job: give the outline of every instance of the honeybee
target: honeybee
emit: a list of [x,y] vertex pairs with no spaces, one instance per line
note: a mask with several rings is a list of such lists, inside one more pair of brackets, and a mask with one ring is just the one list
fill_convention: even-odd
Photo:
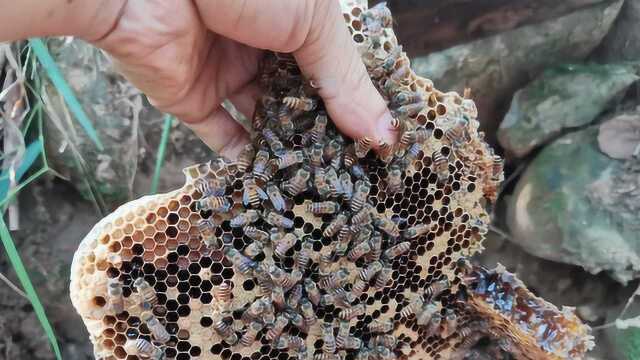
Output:
[[286,136],[290,136],[294,132],[295,128],[293,121],[292,121],[298,111],[287,106],[287,105],[283,104],[278,111],[277,117],[279,122],[279,126],[282,133]]
[[326,114],[318,114],[315,119],[313,126],[309,132],[309,136],[312,143],[316,144],[317,143],[323,143],[324,138],[326,130],[327,123],[328,123]]
[[152,307],[153,306],[157,305],[158,301],[155,291],[147,281],[142,277],[138,277],[134,282],[134,287],[136,288],[137,292],[141,294],[145,302],[149,303]]
[[205,245],[209,247],[214,247],[218,248],[222,245],[219,240],[215,235],[215,225],[212,220],[208,219],[200,219],[196,226],[199,232]]
[[381,140],[378,144],[378,153],[380,160],[384,162],[385,163],[389,163],[393,160],[394,156],[394,146],[391,145]]
[[325,276],[329,274],[331,267],[333,263],[333,258],[330,253],[324,253],[320,255],[320,257],[318,267],[318,271],[321,276]]
[[351,249],[347,255],[349,260],[354,262],[361,257],[370,252],[371,248],[368,242],[364,241],[359,244]]
[[297,236],[292,233],[286,233],[275,245],[274,253],[280,258],[284,258],[287,251],[289,251],[295,244],[298,240]]
[[433,132],[432,130],[424,128],[425,127],[419,127],[415,132],[415,143],[417,143],[421,144],[425,142],[432,136]]
[[264,128],[261,133],[264,138],[274,154],[279,155],[283,154],[285,150],[283,144],[273,130],[268,128]]
[[366,309],[365,305],[362,303],[357,305],[356,305],[349,308],[342,309],[339,314],[339,318],[343,320],[348,321],[364,314]]
[[348,217],[342,213],[340,213],[332,220],[324,230],[323,232],[323,236],[327,238],[334,236],[341,229],[345,226],[348,220]]
[[330,201],[326,201],[322,202],[315,202],[307,204],[307,211],[315,215],[332,214],[339,210],[339,206],[336,202]]
[[141,314],[140,318],[147,326],[153,337],[157,342],[164,343],[168,342],[170,340],[170,336],[166,329],[150,311],[146,311]]
[[405,57],[400,57],[395,63],[392,71],[387,81],[390,81],[397,84],[401,83],[405,83],[410,78],[411,72],[408,61]]
[[255,320],[259,319],[260,315],[266,310],[267,306],[266,302],[262,298],[255,301],[242,313],[241,320],[246,324],[250,323]]
[[358,180],[355,184],[355,190],[353,196],[350,201],[350,207],[353,212],[358,212],[363,207],[366,202],[370,189],[370,185],[362,180]]
[[198,200],[196,207],[196,211],[205,210],[209,210],[213,212],[220,213],[225,213],[229,211],[231,207],[231,204],[228,198],[224,196],[207,196],[209,197],[204,197]]
[[348,321],[340,321],[336,338],[336,344],[337,348],[344,348],[345,343],[346,343],[349,336],[350,330],[350,322]]
[[416,142],[417,138],[417,134],[415,130],[405,130],[402,134],[395,148],[395,152],[396,156],[401,157],[405,155],[407,149]]
[[398,341],[396,337],[392,335],[388,334],[386,335],[378,335],[374,337],[372,343],[376,346],[381,346],[388,349],[397,347],[396,346]]
[[404,105],[411,104],[419,103],[424,101],[424,96],[422,92],[416,91],[400,91],[394,94],[391,100],[391,106],[396,107]]
[[351,168],[358,163],[359,158],[356,155],[355,144],[352,143],[345,147],[342,153],[344,165],[349,168]]
[[157,360],[162,360],[164,357],[164,353],[161,348],[154,345],[150,342],[142,338],[138,338],[135,343],[135,347],[137,352],[137,355],[144,359]]
[[312,304],[308,299],[304,298],[300,300],[300,310],[304,319],[306,327],[308,328],[314,325],[318,320],[317,316],[313,308]]
[[303,317],[295,311],[290,311],[289,309],[285,312],[285,316],[287,316],[288,317],[291,324],[299,329],[304,332],[308,331],[307,327]]
[[279,309],[283,309],[286,305],[286,301],[283,287],[281,286],[273,286],[271,290],[271,300],[275,307]]
[[310,177],[310,173],[302,168],[297,170],[293,177],[288,180],[284,181],[282,185],[282,190],[286,191],[290,196],[295,196],[304,191],[308,190],[308,181]]
[[263,252],[264,245],[261,242],[255,241],[253,242],[244,248],[243,252],[246,256],[250,258],[254,258]]
[[225,256],[230,259],[232,263],[233,263],[237,270],[246,275],[252,272],[252,270],[256,267],[257,263],[245,256],[236,249],[230,246],[229,246],[224,249]]
[[384,251],[384,257],[389,260],[391,260],[395,258],[404,254],[410,250],[411,246],[411,242],[408,241],[399,243],[388,249]]
[[449,176],[449,172],[448,159],[444,156],[440,150],[437,150],[433,152],[432,156],[433,168],[435,172],[438,176],[438,182],[442,182],[446,181]]
[[290,219],[282,215],[272,211],[264,211],[267,213],[263,217],[266,222],[274,226],[281,228],[289,228],[287,229],[293,228],[294,224],[293,220]]
[[124,311],[124,301],[122,288],[122,284],[116,279],[109,279],[108,286],[107,290],[109,298],[109,305],[112,311],[116,314],[118,314]]
[[314,142],[311,146],[308,152],[309,160],[311,167],[315,169],[322,166],[323,154],[324,146],[322,143]]
[[315,99],[306,97],[298,97],[288,96],[283,98],[282,103],[292,109],[308,112],[313,110],[317,107],[317,102]]
[[268,161],[269,161],[269,153],[265,150],[259,150],[256,154],[253,163],[253,172],[252,170],[253,175],[260,179],[264,181],[264,176]]
[[256,222],[260,218],[260,214],[255,210],[250,209],[245,211],[245,212],[238,215],[230,220],[230,226],[235,228],[236,227],[240,227]]
[[261,242],[262,243],[266,242],[269,238],[269,234],[268,233],[253,226],[248,226],[244,227],[244,234],[248,237],[255,241]]
[[380,34],[384,28],[388,28],[392,26],[393,20],[391,12],[384,2],[383,2],[369,8],[363,15],[363,21],[367,27],[367,31],[371,34]]
[[428,324],[427,328],[425,332],[425,337],[430,337],[435,335],[439,333],[440,327],[440,325],[442,321],[442,316],[439,312],[435,312],[431,318],[431,320]]
[[445,278],[431,284],[424,290],[425,297],[430,299],[436,297],[446,290],[449,289],[450,285],[449,280]]
[[344,197],[344,198],[348,200],[352,198],[353,194],[354,185],[352,181],[351,180],[351,176],[346,172],[342,172],[339,177],[339,181],[341,188],[341,192]]
[[248,326],[246,331],[242,337],[241,336],[240,343],[244,346],[249,346],[254,343],[257,337],[258,333],[262,330],[263,326],[263,324],[259,322],[255,321],[253,321]]
[[369,241],[371,247],[371,251],[366,255],[366,261],[371,262],[377,261],[381,258],[382,252],[382,237],[380,233],[376,231],[373,235]]
[[400,236],[400,231],[397,224],[393,221],[382,214],[377,212],[373,213],[374,218],[373,222],[376,227],[381,230],[392,238],[396,238]]
[[335,289],[343,285],[348,278],[349,272],[345,269],[341,269],[336,272],[332,272],[322,279],[320,283],[321,288],[327,289]]
[[295,262],[294,264],[296,268],[302,271],[308,266],[310,261],[310,257],[313,252],[313,246],[312,242],[308,241],[304,241],[301,247],[301,249],[296,255]]
[[383,288],[388,284],[391,279],[393,272],[393,271],[390,267],[386,267],[381,271],[380,271],[376,279],[374,284],[375,288],[379,289]]
[[370,332],[375,333],[387,333],[393,331],[394,327],[394,325],[392,321],[386,321],[378,319],[374,319],[368,326]]
[[304,162],[304,155],[302,151],[287,151],[282,153],[277,160],[277,165],[279,170],[285,169],[289,167]]
[[340,136],[330,140],[325,147],[323,153],[325,161],[329,162],[335,158],[339,158],[343,151],[344,145],[344,139]]
[[226,181],[224,177],[215,177],[211,175],[206,175],[203,177],[201,177],[194,181],[194,186],[202,196],[203,198],[212,197],[216,197],[224,195],[226,188]]
[[445,320],[443,324],[444,326],[441,335],[442,338],[446,338],[456,332],[457,328],[458,321],[457,320],[457,316],[454,311],[454,310],[451,309],[447,309],[445,315]]
[[359,211],[352,216],[351,221],[352,226],[355,226],[359,227],[370,224],[372,220],[371,212],[374,210],[372,206],[368,204],[365,204],[360,211]]
[[416,321],[417,325],[422,326],[428,325],[432,319],[435,314],[439,312],[438,306],[435,303],[431,302],[423,306],[416,314]]
[[275,339],[279,338],[283,331],[286,326],[288,325],[289,321],[284,315],[280,314],[277,317],[274,323],[267,331],[265,335],[266,339],[270,341],[274,341]]
[[390,166],[387,178],[386,179],[387,185],[387,189],[388,193],[393,194],[398,192],[403,189],[402,172],[400,167],[394,164]]
[[497,155],[493,155],[492,170],[492,180],[498,182],[500,182],[504,180],[504,159]]
[[405,231],[405,236],[406,238],[411,239],[424,235],[429,231],[430,227],[426,224],[421,223],[409,228]]
[[373,140],[370,138],[365,136],[356,140],[354,144],[355,148],[355,153],[356,157],[361,158],[365,157],[367,154],[371,149]]
[[418,296],[403,308],[400,313],[402,318],[407,319],[421,310],[424,304],[424,300],[422,296]]
[[318,306],[320,302],[321,296],[320,292],[317,287],[314,281],[313,281],[309,278],[308,278],[304,280],[304,284],[305,290],[310,301],[316,306]]
[[373,278],[377,273],[378,272],[365,272],[368,270],[364,269],[361,272],[359,277],[355,279],[354,283],[351,290],[351,296],[355,298],[356,298],[360,297],[365,290],[368,285],[368,281],[367,279],[366,281],[364,276],[369,276],[371,273]]
[[246,171],[252,164],[253,159],[255,155],[256,151],[252,144],[247,144],[240,153],[236,161],[236,167],[241,173]]
[[222,311],[226,311],[231,303],[232,293],[232,289],[229,283],[223,282],[218,286],[213,288],[213,294],[216,302]]
[[467,129],[467,121],[462,119],[456,120],[454,125],[445,131],[445,137],[452,145],[456,146],[460,146],[465,144],[470,141],[470,136]]
[[222,337],[224,341],[231,345],[237,343],[239,339],[237,335],[233,329],[232,325],[227,322],[224,318],[220,317],[214,323],[214,330]]
[[336,340],[333,331],[333,326],[324,322],[321,327],[323,343],[322,350],[325,353],[329,354],[333,354],[337,351]]
[[255,207],[259,206],[262,200],[266,200],[268,197],[264,190],[257,185],[255,181],[252,177],[249,177],[244,180],[243,185],[243,203],[246,207],[250,205]]
[[306,346],[305,342],[301,337],[297,336],[287,335],[279,337],[275,347],[280,350],[285,351],[283,350],[298,352],[302,351],[306,351]]

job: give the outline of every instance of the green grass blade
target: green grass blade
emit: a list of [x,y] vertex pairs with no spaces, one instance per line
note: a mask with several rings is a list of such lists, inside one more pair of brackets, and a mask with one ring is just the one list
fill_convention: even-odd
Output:
[[168,114],[164,116],[164,120],[163,129],[159,145],[151,187],[151,193],[153,194],[157,193],[161,171],[164,162],[167,144],[169,139],[170,132],[173,121],[173,117]]
[[27,271],[19,255],[14,242],[6,225],[3,218],[0,216],[0,239],[5,249],[10,262],[14,269],[20,282],[34,309],[36,315],[48,338],[57,360],[62,360],[60,348],[51,325],[48,319],[43,306],[32,284]]
[[96,145],[99,150],[103,151],[103,146],[99,138],[96,130],[93,126],[77,98],[74,92],[68,84],[45,45],[41,39],[34,38],[29,40],[30,46],[52,82],[64,99],[69,109],[73,114],[89,137]]

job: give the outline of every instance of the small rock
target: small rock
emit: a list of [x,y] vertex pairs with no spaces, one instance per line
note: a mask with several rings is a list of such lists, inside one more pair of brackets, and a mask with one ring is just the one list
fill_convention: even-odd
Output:
[[[512,235],[510,239],[534,255],[555,261],[579,265],[593,273],[607,271],[617,280],[624,283],[640,275],[640,224],[640,212],[628,211],[617,202],[620,197],[614,186],[626,173],[624,162],[610,158],[599,150],[597,139],[598,127],[591,127],[563,136],[544,148],[530,164],[518,183],[507,208],[507,219]],[[640,201],[635,205],[640,206]]]
[[610,157],[617,159],[628,159],[634,156],[638,156],[640,151],[640,108],[636,113],[626,114],[622,114],[600,125],[598,137],[598,143],[601,150]]
[[528,154],[536,147],[559,135],[563,129],[579,127],[591,123],[617,95],[623,92],[639,78],[631,65],[566,65],[548,70],[524,88],[516,92],[510,108],[498,130],[498,139],[503,147],[518,158]]

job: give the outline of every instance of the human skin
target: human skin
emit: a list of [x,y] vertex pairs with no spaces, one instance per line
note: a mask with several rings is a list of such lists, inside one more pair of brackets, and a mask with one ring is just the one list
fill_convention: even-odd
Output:
[[345,134],[354,138],[371,137],[374,144],[395,142],[396,135],[390,124],[391,116],[384,101],[371,82],[342,17],[338,1],[330,0],[24,0],[18,1],[0,0],[0,41],[11,41],[36,36],[72,35],[81,38],[106,51],[124,76],[143,92],[152,104],[162,111],[174,114],[196,133],[211,148],[233,159],[249,140],[247,133],[220,104],[225,99],[230,99],[243,114],[251,116],[260,92],[256,82],[259,62],[265,50],[292,53],[306,77],[312,79],[332,119]]

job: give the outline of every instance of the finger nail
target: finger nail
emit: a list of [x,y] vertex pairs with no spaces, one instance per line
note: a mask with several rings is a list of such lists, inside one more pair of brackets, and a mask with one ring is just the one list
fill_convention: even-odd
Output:
[[395,144],[397,141],[397,130],[395,130],[392,124],[393,118],[389,111],[385,111],[385,112],[378,120],[376,126],[377,135],[379,140],[388,144]]

